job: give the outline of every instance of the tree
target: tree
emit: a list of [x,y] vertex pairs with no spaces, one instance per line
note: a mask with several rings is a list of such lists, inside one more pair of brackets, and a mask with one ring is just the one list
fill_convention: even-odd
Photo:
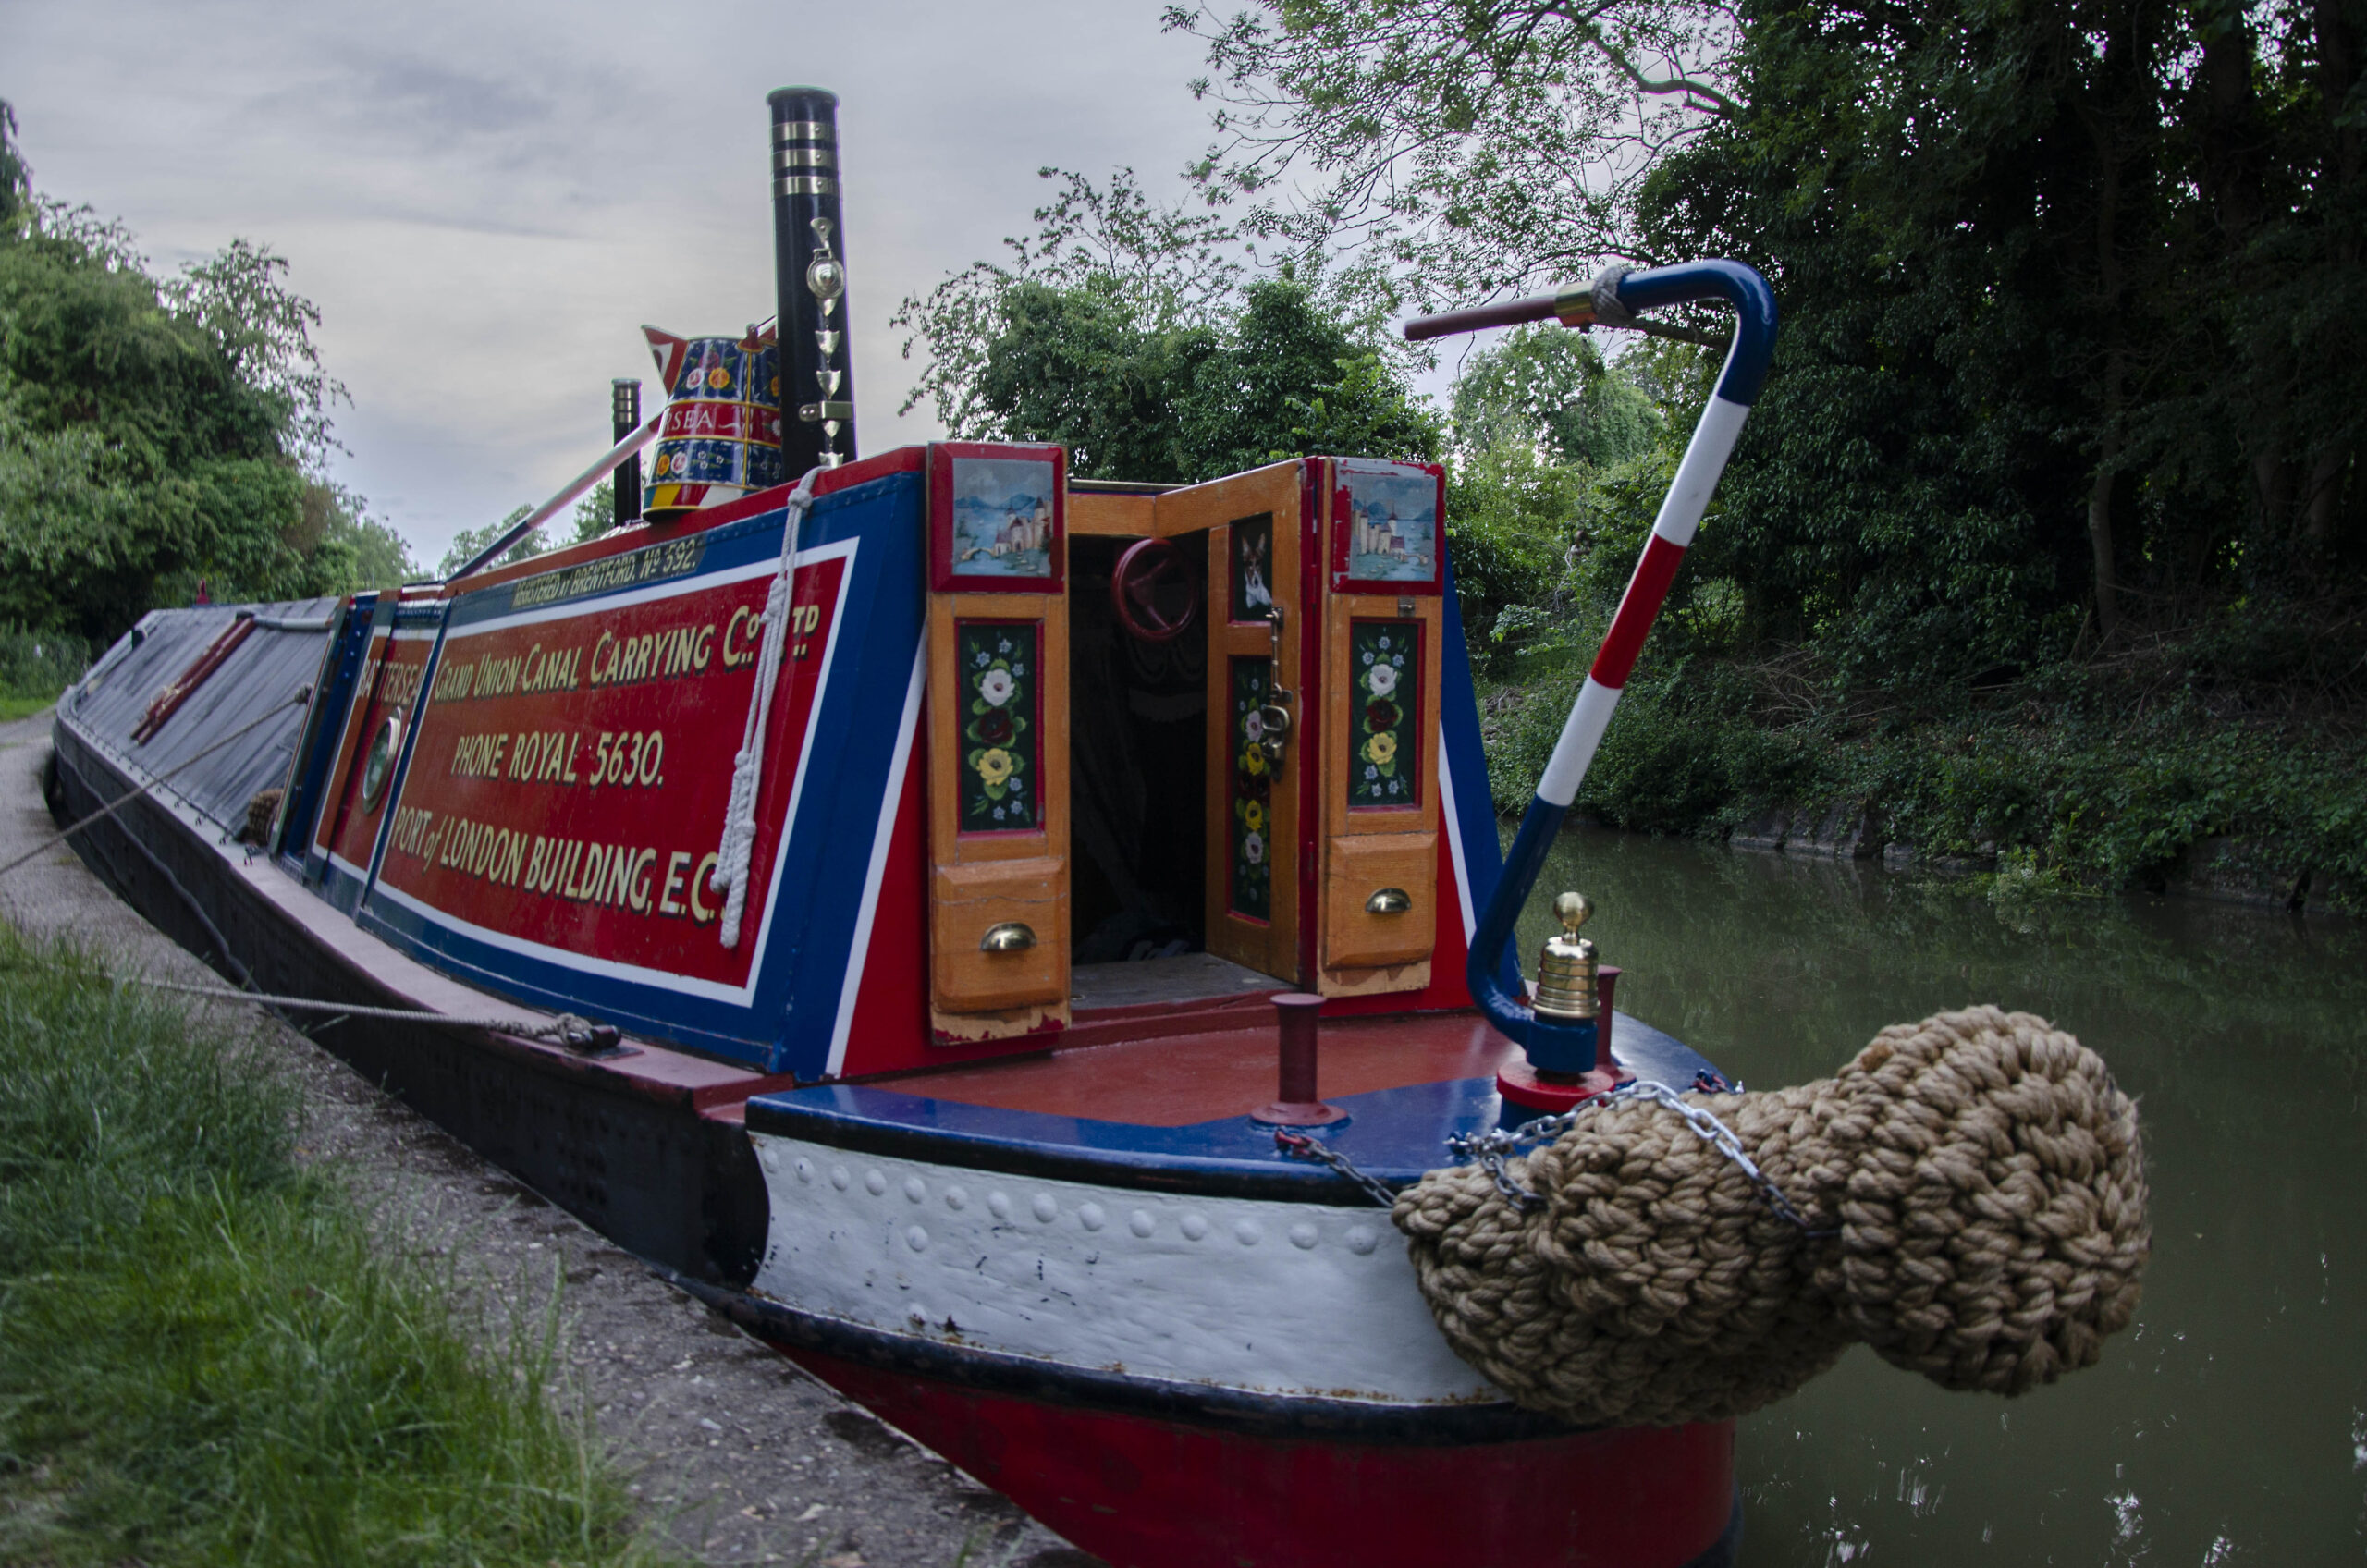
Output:
[[1209,325],[1161,332],[1131,318],[1119,297],[1098,279],[1069,291],[1023,282],[1006,296],[998,333],[985,344],[975,390],[978,435],[1067,444],[1076,475],[1190,484],[1308,451],[1395,458],[1434,459],[1441,443],[1438,419],[1416,402],[1403,378],[1288,277],[1248,284],[1237,309]]
[[318,474],[332,443],[328,410],[344,390],[325,375],[309,337],[319,313],[287,286],[285,260],[244,240],[166,280],[153,277],[122,226],[32,193],[6,106],[0,105],[0,620],[108,642],[153,604],[182,601],[203,577],[222,597],[291,598],[340,590],[401,558],[399,540]]
[[[1555,461],[1608,468],[1646,449],[1660,437],[1666,421],[1662,411],[1630,374],[1616,373],[1589,336],[1548,324],[1516,329],[1475,355],[1453,386],[1452,400],[1454,440],[1459,450],[1472,454],[1506,443],[1532,447]],[[1630,354],[1639,368],[1650,360],[1650,349]]]
[[15,143],[17,125],[12,105],[0,99],[0,227],[13,227],[31,195],[31,178]]
[[1662,404],[1674,380],[1689,392],[1693,375],[1668,376],[1672,361],[1690,364],[1698,353],[1690,345],[1645,344],[1632,347],[1615,364],[1606,360],[1590,337],[1551,325],[1516,329],[1474,354],[1451,393],[1453,462],[1450,472],[1447,526],[1464,623],[1476,658],[1500,671],[1548,628],[1560,631],[1589,606],[1577,604],[1573,566],[1591,550],[1628,544],[1624,534],[1606,540],[1596,524],[1607,495],[1622,495],[1624,467],[1651,452],[1667,438],[1672,411]]
[[[556,547],[590,542],[607,533],[616,524],[613,478],[601,480],[577,502],[569,519],[570,536],[556,546],[546,535],[548,521],[521,537],[492,564],[506,566],[531,559]],[[532,505],[520,505],[497,522],[473,530],[463,530],[457,533],[438,564],[437,575],[447,581],[490,544],[535,509]]]
[[[448,581],[476,556],[535,509],[531,504],[521,504],[497,521],[474,530],[460,530],[438,564],[437,577]],[[550,549],[540,526],[521,537],[492,564],[505,566],[533,558]]]
[[905,409],[928,397],[956,437],[1061,441],[1076,475],[1187,484],[1304,452],[1433,458],[1441,444],[1438,419],[1414,400],[1404,373],[1412,357],[1385,335],[1380,312],[1350,275],[1306,275],[1295,266],[1251,278],[1252,252],[1234,253],[1231,229],[1214,220],[1152,208],[1123,170],[1106,191],[1075,176],[1043,171],[1065,182],[1061,198],[1036,212],[1037,237],[1008,240],[1012,265],[976,263],[902,304],[895,319],[925,351],[923,373]]
[[1192,171],[1213,202],[1243,204],[1246,231],[1313,258],[1349,244],[1404,276],[1423,301],[1475,299],[1589,271],[1606,257],[1646,258],[1633,207],[1642,181],[1666,153],[1740,111],[1727,65],[1736,39],[1731,12],[1723,5],[1637,0],[1277,0],[1231,15],[1171,5],[1165,25],[1205,41],[1212,74],[1194,89],[1214,102],[1217,140]]
[[1307,248],[1359,247],[1435,299],[1587,276],[1600,260],[1737,255],[1774,278],[1786,317],[1774,378],[1735,458],[1721,526],[1704,543],[1746,586],[1757,635],[1828,643],[1866,680],[1942,686],[2062,653],[2084,626],[2109,641],[2134,606],[2157,623],[2201,596],[2357,590],[2367,496],[2358,456],[2367,408],[2367,104],[2360,0],[2068,0],[2060,6],[1756,0],[1727,9],[1613,0],[1581,7],[1512,0],[1278,0],[1259,13],[1170,15],[1208,42],[1220,141],[1197,170],[1212,197],[1246,204],[1246,227]]
[[411,557],[407,541],[389,524],[368,516],[366,501],[341,485],[313,479],[304,485],[301,531],[288,541],[307,558],[315,580],[326,593],[397,587],[418,577],[421,570]]
[[977,401],[987,346],[1006,331],[1011,296],[1024,284],[1107,301],[1101,312],[1153,334],[1184,331],[1210,324],[1240,285],[1245,269],[1233,227],[1219,218],[1152,206],[1129,168],[1117,171],[1105,190],[1073,172],[1047,167],[1038,177],[1061,184],[1055,199],[1034,211],[1035,236],[1006,238],[1009,264],[980,261],[946,278],[927,294],[904,299],[890,324],[910,332],[901,350],[907,360],[923,349],[922,371],[900,412],[931,400],[940,423],[958,436],[976,436],[990,428],[996,416]]
[[2352,264],[2362,228],[2355,141],[2337,108],[2360,92],[2349,6],[2175,6],[2148,0],[2005,9],[1969,4],[1746,6],[1737,73],[1748,109],[1665,162],[1639,200],[1639,214],[1662,248],[1749,259],[1773,278],[1788,316],[1776,374],[1738,455],[1715,552],[1726,552],[1769,620],[1790,634],[1835,633],[1869,679],[1944,683],[2061,651],[2084,619],[2110,637],[2135,592],[2154,605],[2299,584],[2294,567],[2314,542],[2319,577],[2361,498],[2355,475],[2367,301]]
[[614,528],[616,501],[614,478],[603,478],[577,504],[570,520],[573,532],[571,543],[584,543],[604,535]]

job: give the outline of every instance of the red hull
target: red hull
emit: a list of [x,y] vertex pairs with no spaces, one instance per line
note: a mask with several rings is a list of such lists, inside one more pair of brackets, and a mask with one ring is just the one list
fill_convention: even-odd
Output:
[[1733,1423],[1595,1432],[1508,1443],[1437,1447],[1245,1436],[1132,1415],[1078,1410],[962,1388],[792,1348],[791,1358],[1116,1568],[1424,1568],[1459,1562],[1485,1568],[1678,1568],[1706,1554],[1727,1527],[1735,1498]]

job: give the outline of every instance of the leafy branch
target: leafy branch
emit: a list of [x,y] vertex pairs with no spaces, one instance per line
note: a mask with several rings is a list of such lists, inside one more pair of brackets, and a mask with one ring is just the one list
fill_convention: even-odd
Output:
[[1241,229],[1303,260],[1332,261],[1344,251],[1384,268],[1425,305],[1489,295],[1583,272],[1604,259],[1650,260],[1635,214],[1642,180],[1664,156],[1742,109],[1731,75],[1739,26],[1723,5],[1664,0],[1275,0],[1229,16],[1180,4],[1168,8],[1163,24],[1204,42],[1211,74],[1192,84],[1212,104],[1217,139],[1189,171],[1212,206],[1242,205]]

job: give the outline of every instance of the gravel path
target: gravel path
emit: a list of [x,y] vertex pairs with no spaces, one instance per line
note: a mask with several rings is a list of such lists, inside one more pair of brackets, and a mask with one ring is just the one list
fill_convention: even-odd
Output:
[[[411,1251],[480,1301],[497,1329],[519,1312],[540,1313],[556,1287],[575,1384],[646,1507],[653,1528],[702,1561],[717,1564],[788,1563],[835,1568],[1101,1568],[995,1493],[856,1407],[646,1271],[636,1260],[376,1089],[300,1034],[252,1009],[217,1003],[244,1025],[254,1023],[305,1091],[304,1158],[343,1171],[391,1244]],[[221,980],[122,903],[63,844],[0,880],[0,914],[28,932],[68,932],[119,957],[125,970],[205,985]],[[13,858],[55,831],[38,788],[51,722],[47,715],[0,725],[0,859]]]

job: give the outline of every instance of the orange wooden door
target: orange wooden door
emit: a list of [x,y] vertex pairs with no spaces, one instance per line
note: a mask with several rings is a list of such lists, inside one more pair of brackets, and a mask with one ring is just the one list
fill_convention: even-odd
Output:
[[1305,463],[1294,460],[1159,496],[1156,514],[1158,533],[1168,537],[1206,529],[1208,537],[1205,929],[1208,951],[1293,984],[1302,984],[1302,872],[1308,864],[1299,806],[1303,760],[1298,742],[1306,700],[1302,651]]
[[1316,989],[1327,996],[1417,991],[1428,986],[1437,924],[1440,803],[1438,786],[1442,617],[1441,490],[1438,473],[1428,466],[1325,459],[1319,480],[1322,564],[1318,570],[1322,668],[1314,700],[1319,703],[1317,851],[1319,856]]
[[930,516],[933,547],[927,657],[931,1025],[940,1039],[972,1041],[1024,1035],[1069,1021],[1071,974],[1068,620],[1065,571],[1064,465],[1055,448],[942,445],[933,449]]

